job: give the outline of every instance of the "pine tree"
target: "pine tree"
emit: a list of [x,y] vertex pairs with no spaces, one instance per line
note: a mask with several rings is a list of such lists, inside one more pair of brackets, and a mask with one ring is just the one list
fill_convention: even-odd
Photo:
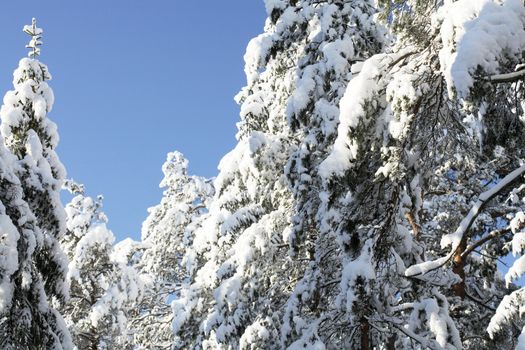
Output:
[[140,311],[133,322],[136,331],[135,342],[145,349],[158,348],[169,348],[174,342],[172,327],[173,314],[170,304],[171,299],[176,298],[181,285],[187,282],[187,273],[184,265],[183,258],[187,248],[191,245],[193,239],[192,233],[200,218],[205,211],[208,199],[213,195],[213,189],[209,181],[203,178],[188,175],[188,162],[180,152],[172,152],[167,155],[167,159],[162,168],[165,177],[159,185],[165,189],[160,204],[149,209],[149,215],[142,227],[142,251],[137,267],[140,273],[147,277],[151,282],[138,306]]
[[[384,16],[397,38],[390,49],[365,61],[356,77],[351,80],[341,101],[338,134],[330,153],[320,165],[322,205],[317,213],[321,232],[326,231],[337,244],[323,259],[332,256],[331,265],[340,266],[332,283],[311,287],[298,299],[305,309],[316,294],[322,295],[321,305],[329,305],[302,332],[302,340],[320,332],[324,345],[360,349],[380,347],[395,349],[430,348],[483,348],[512,347],[512,327],[502,329],[501,339],[491,339],[485,329],[503,295],[510,292],[498,275],[497,258],[507,254],[506,241],[510,235],[505,223],[512,209],[505,201],[505,195],[521,177],[522,150],[511,145],[519,144],[523,134],[519,131],[521,107],[513,107],[521,94],[511,95],[508,88],[490,85],[502,77],[492,74],[511,69],[520,61],[523,44],[523,4],[514,1],[498,2],[447,2],[441,6],[423,1],[386,3],[387,12]],[[501,120],[512,121],[517,129],[504,138],[496,136],[503,132]],[[323,270],[316,266],[315,272],[323,276]]]
[[[216,194],[201,229],[197,230],[193,246],[188,255],[196,257],[191,285],[181,291],[181,297],[174,301],[176,344],[178,348],[205,347],[255,349],[278,349],[289,344],[298,331],[289,329],[290,322],[283,320],[286,304],[313,257],[313,245],[316,239],[311,214],[313,208],[319,205],[316,174],[319,159],[328,152],[327,147],[335,136],[338,112],[337,104],[351,75],[350,66],[381,50],[384,32],[373,24],[374,8],[367,2],[266,1],[268,16],[264,32],[249,43],[245,57],[247,85],[237,97],[241,110],[237,147],[220,162],[220,173],[215,182]],[[317,344],[317,334],[312,333],[309,344]]]
[[3,140],[1,153],[3,162],[2,178],[1,211],[7,234],[3,236],[2,280],[0,316],[0,347],[7,349],[68,349],[72,347],[70,336],[56,307],[68,297],[68,290],[66,281],[67,261],[58,242],[65,232],[65,213],[59,197],[65,171],[54,150],[58,142],[57,126],[46,117],[51,110],[54,98],[52,91],[47,82],[51,77],[46,66],[37,60],[40,50],[42,29],[38,28],[34,19],[32,25],[24,27],[24,31],[31,36],[29,58],[23,58],[14,73],[14,90],[7,93],[0,111],[2,122],[0,129]]
[[[335,1],[266,1],[269,18],[264,33],[250,42],[245,58],[248,84],[238,96],[241,109],[237,147],[221,161],[215,196],[186,256],[191,258],[189,286],[183,286],[178,299],[174,301],[176,348],[347,348],[351,349],[476,348],[510,347],[517,342],[522,291],[511,283],[525,272],[520,258],[502,280],[496,260],[505,256],[512,244],[514,253],[521,254],[522,202],[520,196],[523,168],[522,139],[522,50],[524,46],[523,4],[518,1],[459,1],[454,2],[380,1],[378,11],[371,2]],[[378,20],[391,30],[391,36],[384,32]]]
[[[441,75],[449,98],[458,102],[458,126],[465,129],[457,135],[462,142],[454,155],[457,160],[441,164],[440,172],[445,179],[433,178],[431,185],[438,185],[441,191],[428,196],[428,214],[435,215],[434,224],[438,223],[437,237],[443,236],[437,246],[445,251],[434,251],[435,258],[423,264],[418,264],[408,269],[406,275],[427,277],[436,271],[449,270],[459,277],[448,296],[449,308],[459,330],[464,348],[512,348],[516,346],[524,322],[517,317],[521,291],[512,283],[523,274],[519,257],[502,280],[497,261],[506,257],[510,251],[517,255],[521,254],[520,232],[521,228],[520,217],[523,207],[520,197],[523,181],[523,114],[521,103],[524,94],[522,65],[525,42],[524,20],[525,8],[521,1],[494,1],[478,2],[459,1],[445,4],[434,14],[434,26],[439,26]],[[468,153],[468,141],[472,145]],[[476,315],[475,323],[471,315]]]
[[[310,24],[312,28],[304,49],[300,69],[300,78],[287,107],[288,118],[297,147],[287,166],[287,176],[294,195],[293,224],[289,240],[293,258],[305,261],[306,267],[286,304],[281,331],[282,343],[291,347],[319,347],[324,346],[336,348],[348,347],[348,342],[357,343],[347,334],[348,317],[333,317],[336,291],[339,287],[342,266],[341,255],[342,240],[328,223],[332,212],[327,208],[329,191],[323,191],[325,179],[321,174],[320,165],[330,152],[336,136],[340,113],[340,102],[349,83],[358,76],[364,60],[384,50],[390,39],[382,25],[376,22],[377,11],[372,1],[352,2],[329,2],[312,2],[313,10],[304,5],[302,10],[311,14]],[[341,190],[348,194],[348,183]],[[302,105],[296,102],[303,98]]]
[[115,239],[111,231],[106,227],[107,217],[102,211],[102,197],[100,196],[95,200],[84,194],[84,187],[68,180],[67,187],[76,196],[66,205],[68,233],[62,238],[62,245],[70,261],[69,265],[68,280],[71,292],[71,298],[61,310],[67,324],[73,337],[74,344],[80,349],[121,349],[130,348],[132,334],[128,324],[129,313],[141,295],[141,282],[134,268],[130,267],[114,249],[113,244]]

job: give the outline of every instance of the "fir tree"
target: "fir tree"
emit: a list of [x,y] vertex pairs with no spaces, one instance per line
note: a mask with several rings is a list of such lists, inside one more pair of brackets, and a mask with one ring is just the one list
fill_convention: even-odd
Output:
[[32,25],[24,27],[24,31],[31,36],[29,58],[22,59],[14,73],[14,90],[6,93],[0,113],[2,121],[0,128],[6,150],[3,145],[2,199],[2,211],[6,227],[5,246],[7,266],[2,268],[2,301],[0,311],[0,347],[8,349],[68,349],[72,347],[69,333],[60,315],[55,309],[55,305],[63,302],[69,296],[66,281],[67,261],[58,242],[65,232],[65,214],[59,195],[65,172],[54,150],[58,142],[57,126],[46,117],[51,110],[54,98],[52,91],[47,82],[51,77],[46,66],[37,60],[40,50],[42,29],[38,28],[34,19]]

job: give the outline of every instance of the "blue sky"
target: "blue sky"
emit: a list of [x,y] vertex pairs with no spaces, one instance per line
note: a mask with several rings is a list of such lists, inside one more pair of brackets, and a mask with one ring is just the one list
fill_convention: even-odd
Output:
[[235,144],[235,135],[239,109],[232,98],[245,83],[242,58],[248,41],[262,31],[266,15],[262,0],[192,1],[167,0],[134,1],[130,0],[48,1],[27,0],[4,2],[0,14],[0,85],[2,95],[12,88],[12,72],[27,51],[24,47],[28,40],[21,28],[35,17],[44,31],[41,61],[47,64],[54,79],[50,83],[56,98],[54,108],[49,117],[58,124],[61,141],[57,151],[71,178],[85,184],[89,195],[103,194],[105,210],[110,220],[109,226],[119,239],[129,236],[136,239],[140,237],[140,225],[147,215],[146,209],[160,201],[161,193],[158,184],[162,178],[161,167],[167,152],[175,149],[184,153],[189,160],[191,173],[208,177],[216,175],[218,162]]

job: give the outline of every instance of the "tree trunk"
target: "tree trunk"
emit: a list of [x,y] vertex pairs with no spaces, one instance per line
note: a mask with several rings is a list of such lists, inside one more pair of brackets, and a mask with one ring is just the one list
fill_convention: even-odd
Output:
[[370,336],[369,334],[370,326],[367,319],[364,317],[362,317],[361,322],[361,350],[370,350]]
[[461,278],[460,282],[452,286],[455,295],[463,299],[464,299],[466,295],[465,286],[465,273],[464,269],[465,265],[464,258],[462,255],[466,248],[466,240],[467,239],[463,238],[460,243],[453,257],[453,266],[452,271]]
[[388,338],[387,348],[385,349],[390,350],[396,350],[395,343],[397,338],[397,334],[395,333]]

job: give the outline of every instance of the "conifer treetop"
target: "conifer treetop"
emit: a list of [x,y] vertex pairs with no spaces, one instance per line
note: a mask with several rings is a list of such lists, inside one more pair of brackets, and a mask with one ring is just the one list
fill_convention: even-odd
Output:
[[28,56],[33,59],[39,56],[41,51],[39,47],[42,45],[42,41],[41,41],[43,30],[36,26],[36,19],[32,17],[32,25],[24,25],[23,31],[27,34],[31,36],[31,40],[25,47],[31,50],[28,52]]

